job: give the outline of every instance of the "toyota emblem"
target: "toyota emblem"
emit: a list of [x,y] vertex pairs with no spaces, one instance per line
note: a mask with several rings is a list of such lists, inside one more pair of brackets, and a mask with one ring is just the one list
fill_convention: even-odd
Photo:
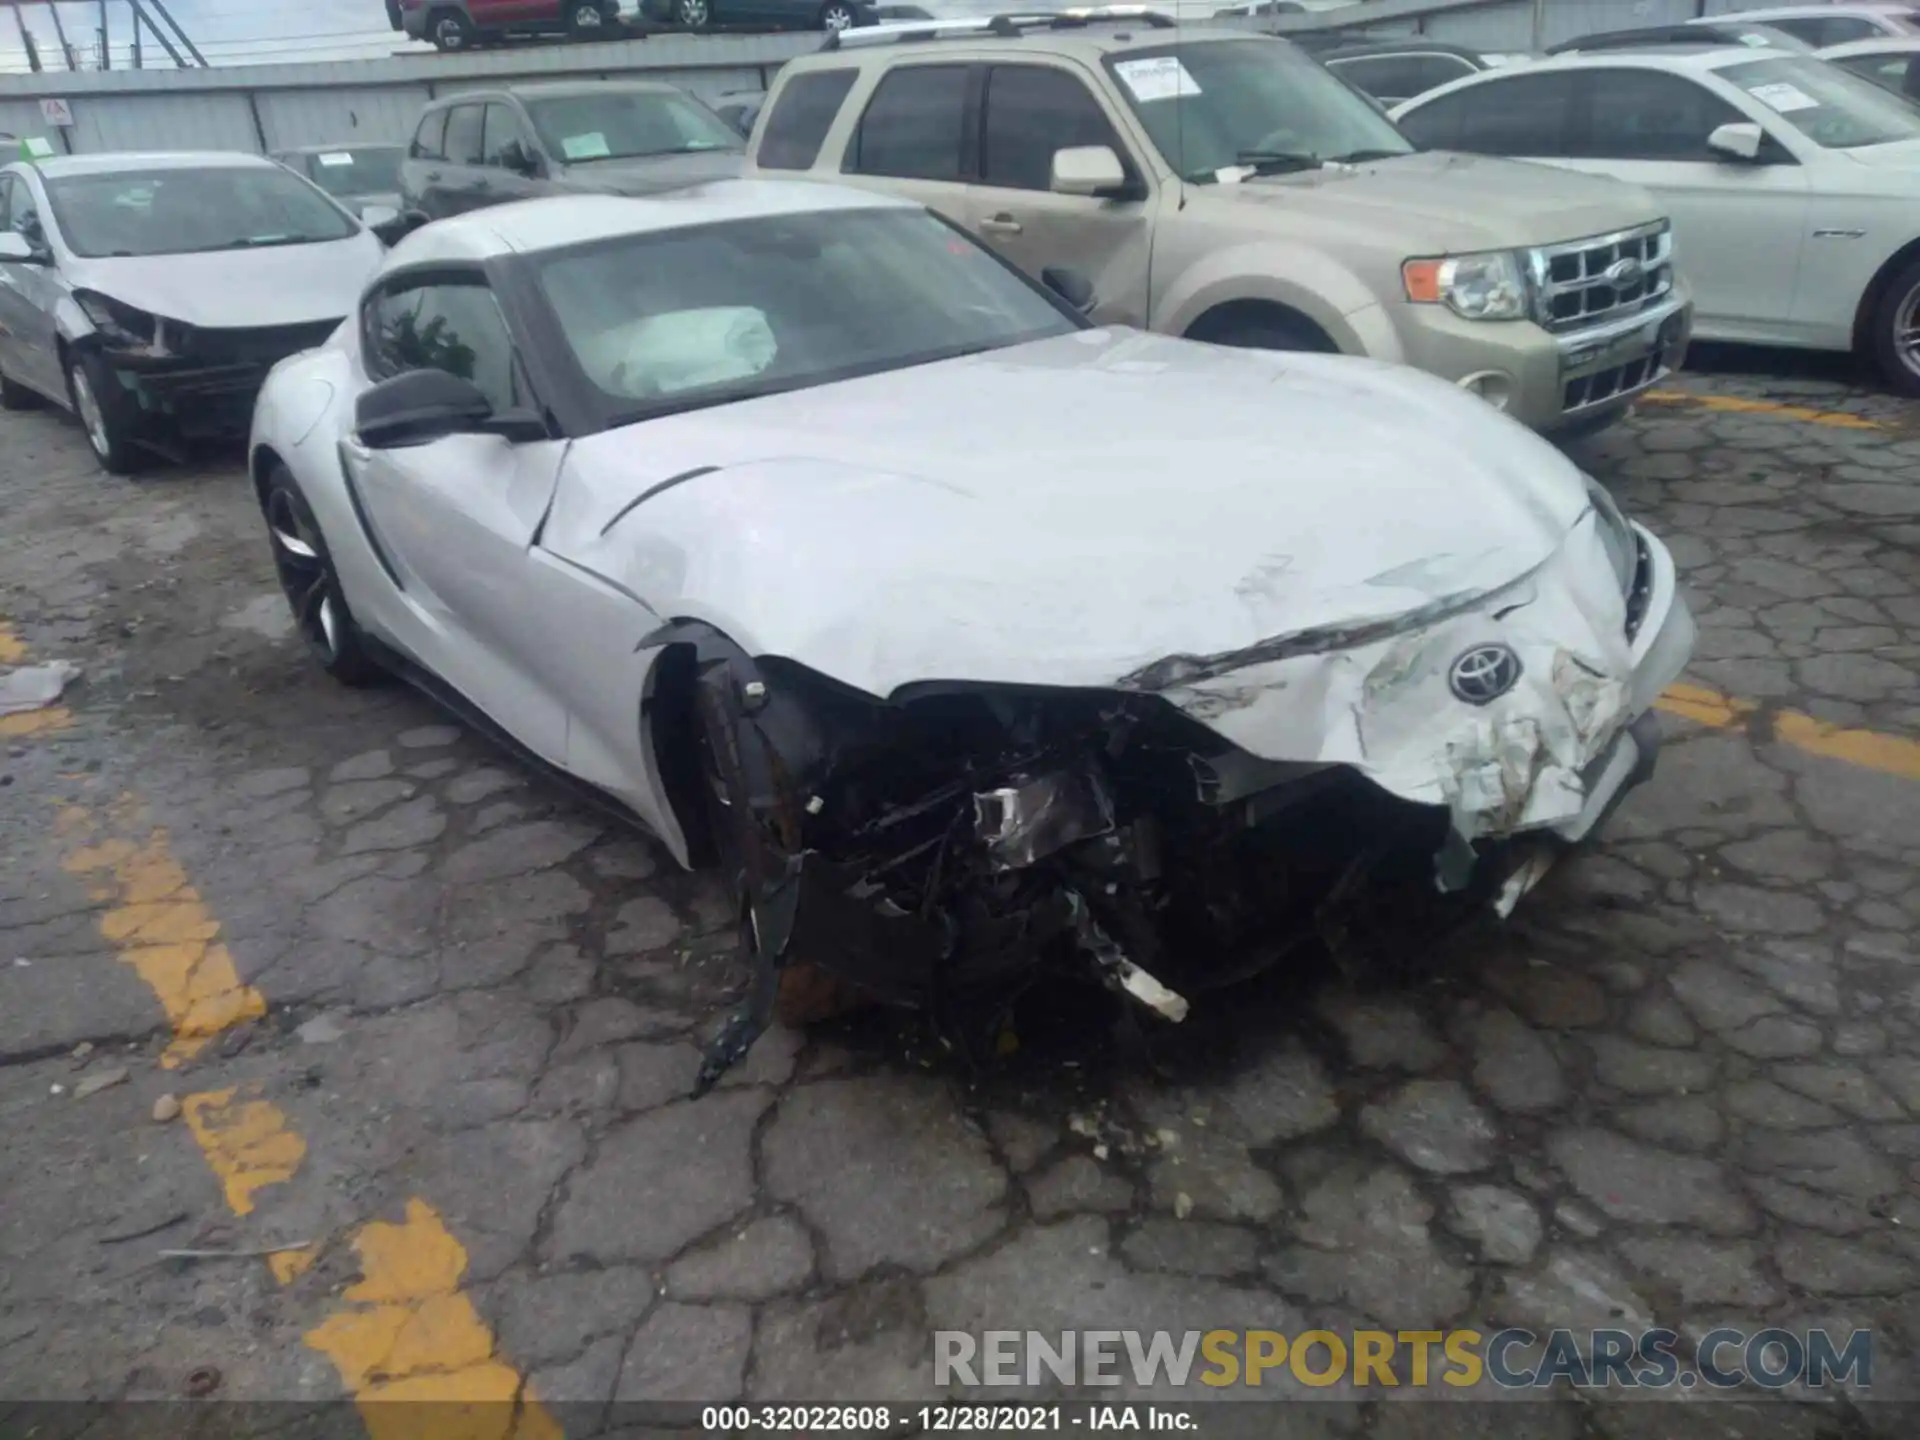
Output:
[[1511,690],[1521,677],[1521,663],[1515,652],[1505,644],[1490,644],[1475,647],[1463,653],[1452,664],[1449,675],[1450,688],[1457,698],[1470,705],[1479,706],[1485,705]]

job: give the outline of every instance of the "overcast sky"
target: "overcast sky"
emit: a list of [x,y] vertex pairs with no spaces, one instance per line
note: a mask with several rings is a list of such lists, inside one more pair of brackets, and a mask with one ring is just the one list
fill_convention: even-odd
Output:
[[[379,57],[390,53],[405,41],[388,26],[383,0],[160,0],[214,65],[281,61]],[[68,42],[82,54],[82,65],[97,65],[100,5],[92,0],[62,0],[58,7]],[[48,70],[60,66],[51,5],[24,0],[17,11],[34,37]],[[108,0],[106,7],[115,68],[131,64],[132,12],[128,0]],[[26,58],[9,7],[0,7],[0,69],[26,70]],[[145,36],[145,65],[172,64],[150,34]]]

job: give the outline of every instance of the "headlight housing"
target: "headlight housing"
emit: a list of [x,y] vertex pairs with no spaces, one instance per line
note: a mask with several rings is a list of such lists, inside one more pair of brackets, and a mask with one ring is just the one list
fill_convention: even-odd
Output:
[[1407,298],[1414,303],[1441,303],[1463,318],[1478,320],[1513,320],[1525,318],[1528,312],[1527,280],[1517,255],[1508,251],[1491,251],[1447,257],[1409,259],[1403,263],[1403,281]]
[[1587,491],[1595,512],[1596,528],[1623,595],[1631,595],[1638,570],[1638,545],[1633,530],[1609,492],[1600,483],[1589,476],[1586,480]]
[[85,290],[75,290],[74,300],[90,320],[103,341],[111,348],[132,350],[149,348],[155,343],[159,330],[159,323],[155,316],[96,292]]

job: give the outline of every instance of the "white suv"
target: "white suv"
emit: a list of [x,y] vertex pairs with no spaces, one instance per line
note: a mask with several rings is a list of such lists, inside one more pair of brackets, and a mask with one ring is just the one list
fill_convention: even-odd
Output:
[[1562,56],[1514,72],[1488,71],[1417,97],[1392,112],[1402,131],[1420,147],[1522,158],[1627,180],[1656,193],[1671,217],[1676,258],[1694,284],[1696,338],[1860,352],[1873,358],[1896,390],[1920,396],[1920,113],[1880,87],[1814,57],[1745,47],[1675,47]]
[[1687,23],[1713,25],[1736,19],[1741,22],[1755,22],[1781,30],[1816,48],[1875,37],[1920,35],[1920,6],[1905,0],[1870,0],[1866,3],[1822,3],[1763,8],[1711,16]]

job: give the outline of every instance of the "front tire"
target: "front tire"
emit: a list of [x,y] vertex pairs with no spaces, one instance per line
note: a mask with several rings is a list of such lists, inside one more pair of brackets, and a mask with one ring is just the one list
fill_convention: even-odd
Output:
[[1920,396],[1920,260],[1913,261],[1896,274],[1875,308],[1867,338],[1867,348],[1889,386],[1906,397]]
[[818,20],[818,28],[830,34],[852,28],[857,24],[857,17],[849,4],[844,0],[828,0],[819,13]]
[[606,38],[612,31],[602,0],[577,0],[568,7],[569,24],[567,29],[574,39],[584,41]]
[[270,472],[262,503],[276,570],[292,611],[297,630],[324,670],[340,683],[356,688],[378,683],[384,673],[370,655],[353,618],[317,521],[287,467],[277,463]]
[[433,13],[428,19],[427,36],[439,50],[451,53],[471,49],[476,35],[471,21],[461,10],[445,9]]
[[672,13],[675,21],[681,28],[691,31],[705,30],[712,22],[711,0],[675,0]]
[[125,477],[137,473],[148,459],[132,440],[138,413],[111,368],[97,352],[89,351],[70,357],[67,378],[73,411],[99,464],[108,474]]

